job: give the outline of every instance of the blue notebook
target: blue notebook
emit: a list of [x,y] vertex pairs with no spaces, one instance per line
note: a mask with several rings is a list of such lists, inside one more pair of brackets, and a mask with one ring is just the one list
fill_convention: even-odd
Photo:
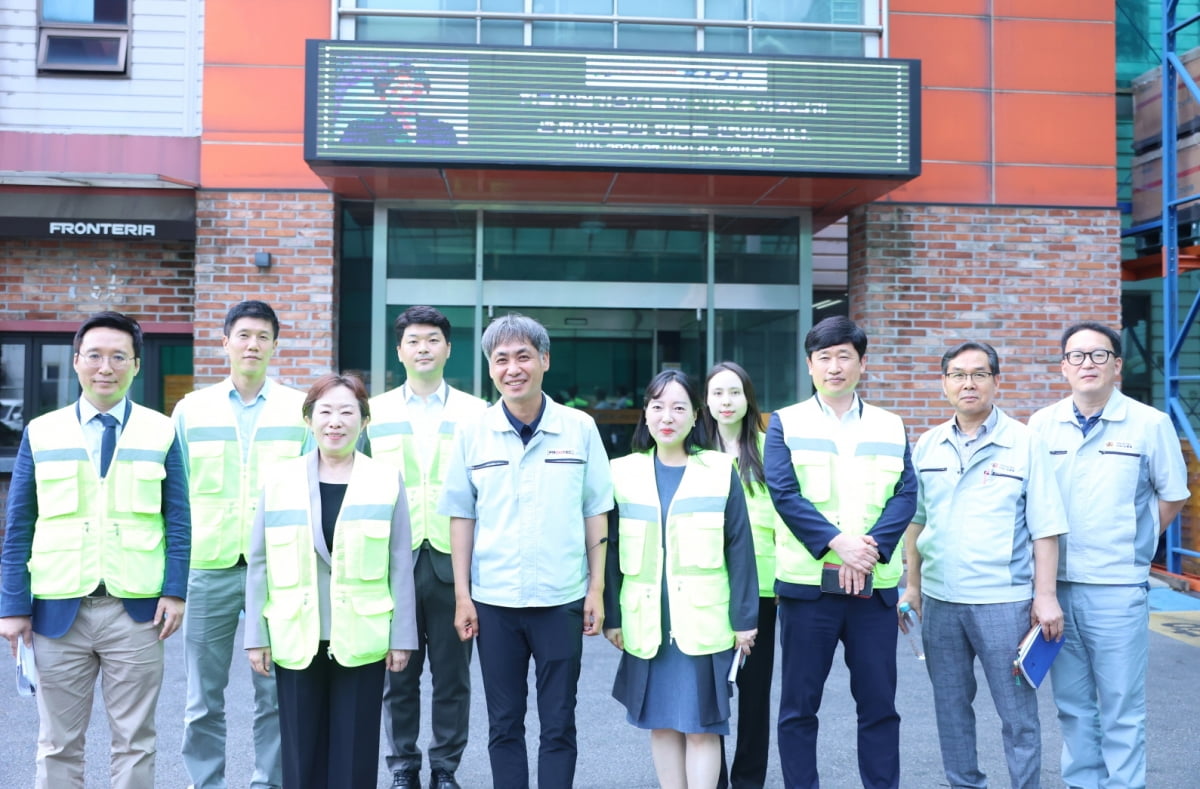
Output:
[[1022,677],[1034,688],[1038,688],[1045,678],[1053,661],[1063,646],[1063,639],[1048,641],[1043,638],[1040,625],[1035,625],[1019,644],[1017,658],[1014,662],[1014,676]]

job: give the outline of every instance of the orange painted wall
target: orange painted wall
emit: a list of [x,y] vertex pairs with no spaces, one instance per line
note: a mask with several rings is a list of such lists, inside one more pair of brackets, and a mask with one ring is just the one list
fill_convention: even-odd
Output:
[[1114,76],[1115,41],[1113,4],[1084,0],[890,0],[890,56],[922,59],[922,92],[923,176],[891,192],[882,202],[959,203],[1112,207],[1116,205]]
[[[890,55],[922,59],[923,176],[891,192],[883,201],[1112,207],[1116,204],[1113,4],[1083,0],[890,0]],[[330,0],[206,0],[206,15],[201,182],[204,189],[273,188],[325,189],[303,160],[304,40],[332,37]]]
[[203,132],[201,140],[201,184],[204,189],[268,188],[275,189],[325,189],[303,160],[303,103],[305,40],[332,38],[331,0],[205,0],[205,56],[203,80]]

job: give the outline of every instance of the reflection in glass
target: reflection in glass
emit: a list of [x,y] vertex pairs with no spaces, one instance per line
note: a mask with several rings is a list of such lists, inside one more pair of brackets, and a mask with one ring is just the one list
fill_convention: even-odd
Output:
[[795,217],[740,217],[718,216],[715,220],[715,282],[720,283],[787,284],[799,284],[799,220]]
[[712,27],[704,27],[704,44],[703,51],[713,53],[728,53],[739,54],[748,52],[748,31],[743,29]]
[[54,345],[41,345],[41,356],[40,375],[37,380],[37,397],[39,413],[32,415],[26,414],[27,419],[65,406],[76,400],[80,392],[77,378],[72,365],[73,349],[70,344]]
[[617,49],[638,49],[662,51],[697,51],[696,32],[695,28],[663,25],[618,24]]
[[626,215],[558,213],[512,213],[490,212],[484,216],[484,275],[486,279],[626,282],[703,282],[705,278],[705,251],[706,221],[703,216]]
[[15,447],[19,445],[21,434],[25,424],[24,403],[26,355],[26,348],[24,344],[0,344],[0,447]]
[[806,397],[808,393],[797,393],[795,388],[797,377],[798,330],[797,313],[793,311],[718,310],[716,314],[715,361],[733,360],[746,369],[754,384],[760,406],[764,412],[776,410]]
[[123,25],[128,22],[128,5],[126,0],[42,0],[42,19],[46,22],[86,24],[102,24]]
[[473,279],[475,275],[475,213],[471,211],[409,211],[389,210],[388,215],[388,256],[387,277],[395,278]]
[[[865,34],[846,32],[780,30],[771,29],[754,29],[752,33],[753,52],[765,54],[850,56],[864,56]],[[753,11],[755,19],[764,21],[839,24],[863,24],[863,0],[755,0]]]
[[[401,41],[449,44],[476,44],[476,24],[474,19],[442,19],[415,17],[383,17],[361,16],[356,19],[356,40],[387,41]],[[448,11],[476,11],[476,0],[358,0],[358,8]]]
[[748,10],[747,5],[747,0],[706,0],[704,7],[704,18],[709,19],[736,20],[747,19]]

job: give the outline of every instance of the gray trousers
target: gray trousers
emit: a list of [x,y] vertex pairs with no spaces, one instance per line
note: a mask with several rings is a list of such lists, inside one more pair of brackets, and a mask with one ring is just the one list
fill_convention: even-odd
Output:
[[[187,690],[182,749],[183,762],[196,789],[225,789],[227,727],[225,712],[225,694],[231,671],[250,673],[254,696],[254,715],[252,725],[255,759],[250,789],[273,789],[282,785],[279,718],[275,676],[264,677],[252,671],[244,651],[234,647],[240,614],[244,606],[246,566],[214,570],[192,569],[189,575],[188,596],[183,625]],[[241,741],[247,733],[239,731],[232,735]]]
[[431,712],[432,738],[428,751],[430,768],[453,773],[458,767],[467,743],[470,706],[470,666],[472,643],[460,641],[454,626],[455,600],[450,556],[425,547],[413,555],[418,646],[404,671],[387,673],[384,693],[384,725],[388,750],[386,761],[389,770],[420,769],[423,757],[417,745],[421,718],[421,673],[428,654],[433,687]]
[[938,734],[946,777],[952,789],[986,789],[988,777],[979,769],[976,740],[976,723],[973,705],[977,688],[974,661],[978,656],[1001,722],[1005,756],[1013,789],[1037,789],[1041,778],[1041,743],[1036,690],[1026,683],[1017,683],[1012,670],[1020,641],[1030,628],[1030,601],[992,604],[960,604],[943,602],[926,596],[923,600],[923,639],[933,692]]

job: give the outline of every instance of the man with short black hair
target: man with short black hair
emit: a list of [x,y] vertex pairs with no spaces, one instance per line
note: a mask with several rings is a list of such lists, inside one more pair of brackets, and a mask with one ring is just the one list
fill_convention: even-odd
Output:
[[1071,389],[1071,396],[1034,414],[1028,424],[1047,444],[1065,502],[1070,531],[1059,540],[1058,591],[1065,618],[1065,645],[1050,669],[1063,737],[1062,774],[1070,787],[1140,789],[1146,787],[1145,686],[1148,657],[1148,574],[1161,532],[1175,519],[1188,499],[1187,474],[1178,434],[1167,414],[1126,397],[1115,385],[1122,366],[1120,333],[1101,323],[1086,321],[1070,325],[1061,336],[1061,371]]
[[438,512],[449,516],[456,599],[455,623],[461,639],[476,638],[489,718],[489,750],[494,786],[510,789],[529,787],[529,775],[524,726],[529,658],[534,658],[541,729],[537,784],[544,789],[568,789],[573,783],[577,754],[575,712],[583,634],[594,636],[602,631],[607,514],[614,502],[607,455],[593,419],[584,412],[555,403],[541,389],[550,361],[548,333],[539,322],[513,313],[491,322],[481,340],[493,383],[502,398],[478,419],[460,425]]
[[404,670],[387,674],[384,698],[388,769],[393,773],[392,787],[407,789],[420,787],[421,752],[417,745],[421,715],[421,675],[427,652],[434,690],[430,706],[433,737],[429,747],[430,789],[459,789],[454,776],[467,743],[469,729],[471,640],[460,640],[454,628],[455,598],[450,549],[450,519],[435,511],[452,453],[456,424],[477,418],[488,407],[484,401],[448,385],[443,374],[451,352],[451,324],[444,314],[430,306],[412,306],[400,314],[395,321],[396,351],[407,375],[404,385],[370,400],[369,451],[372,457],[400,468],[407,492],[411,524],[418,641],[418,648]]
[[[988,777],[979,769],[974,711],[976,656],[982,666],[1002,727],[1005,757],[1013,789],[1032,789],[1041,783],[1041,738],[1036,689],[1013,679],[1013,661],[1017,646],[1036,623],[1047,640],[1062,638],[1062,616],[1055,590],[1059,535],[1067,531],[1066,516],[1047,450],[1035,433],[994,406],[1000,372],[999,356],[990,344],[970,341],[958,344],[945,353],[941,361],[942,389],[954,410],[954,417],[922,435],[912,456],[919,482],[918,510],[905,536],[908,582],[900,603],[908,603],[924,623],[922,631],[944,769],[951,787],[986,787]],[[907,631],[907,621],[900,616],[900,628]]]
[[89,316],[74,336],[74,365],[83,393],[76,403],[32,420],[26,429],[16,457],[7,499],[7,527],[1,561],[0,633],[17,653],[18,640],[35,649],[39,678],[36,696],[39,714],[36,787],[43,789],[84,786],[85,740],[98,673],[111,730],[111,781],[113,789],[144,789],[155,785],[156,710],[163,674],[163,641],[179,628],[184,615],[190,543],[190,520],[186,479],[178,441],[168,417],[132,402],[126,395],[140,369],[143,343],[141,326],[129,316],[107,311]]
[[[190,393],[177,404],[173,416],[188,474],[193,530],[188,610],[184,621],[186,697],[182,755],[194,789],[226,789],[226,752],[225,691],[229,680],[236,631],[244,605],[250,528],[259,499],[261,472],[281,461],[302,455],[311,445],[311,434],[301,417],[304,394],[268,376],[270,361],[278,347],[279,323],[275,311],[263,301],[249,300],[232,306],[224,319],[222,348],[229,361],[229,376],[219,383]],[[250,789],[278,789],[282,784],[276,678],[251,672],[254,700],[253,735],[255,760]]]
[[819,322],[805,337],[805,348],[816,395],[772,414],[763,447],[766,486],[787,530],[777,529],[776,569],[782,672],[778,740],[785,785],[790,789],[814,789],[820,784],[817,763],[818,709],[837,644],[843,645],[858,714],[858,764],[863,786],[872,789],[895,789],[899,784],[899,716],[895,709],[897,629],[894,610],[902,567],[900,541],[914,513],[917,491],[904,424],[897,415],[862,402],[855,390],[865,369],[866,333],[846,317],[834,316]]

